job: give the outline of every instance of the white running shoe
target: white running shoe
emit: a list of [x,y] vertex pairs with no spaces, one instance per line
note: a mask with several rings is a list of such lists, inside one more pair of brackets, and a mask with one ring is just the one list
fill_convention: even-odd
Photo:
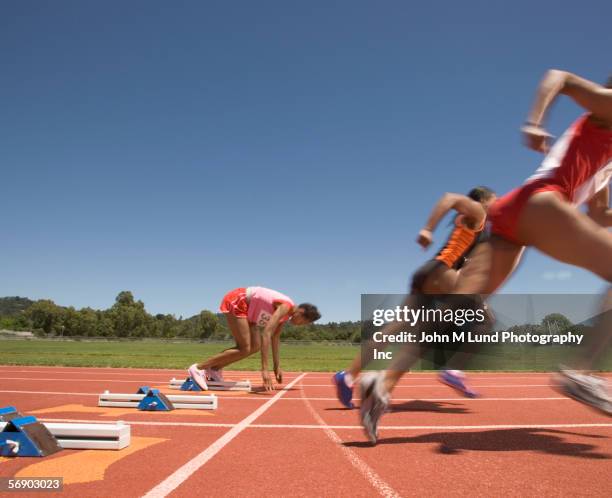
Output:
[[578,401],[588,405],[612,417],[612,398],[609,394],[606,381],[604,379],[591,375],[584,374],[568,369],[561,369],[553,381],[553,386],[562,393]]
[[202,371],[197,368],[197,364],[193,364],[187,370],[189,375],[196,384],[203,390],[208,390],[208,386],[204,375]]
[[380,419],[387,409],[389,405],[390,398],[389,394],[384,391],[383,383],[384,371],[382,372],[369,372],[361,376],[360,385],[361,400],[360,415],[361,422],[366,434],[374,446],[378,438],[378,424]]
[[224,382],[223,374],[222,369],[217,369],[209,368],[211,369],[206,369],[204,370],[206,378],[208,381],[219,382]]

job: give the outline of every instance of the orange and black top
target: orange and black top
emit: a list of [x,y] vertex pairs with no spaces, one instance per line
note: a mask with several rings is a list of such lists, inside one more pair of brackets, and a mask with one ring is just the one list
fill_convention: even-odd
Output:
[[466,258],[475,245],[482,241],[485,236],[485,221],[482,222],[481,226],[476,229],[472,229],[463,224],[463,220],[464,216],[460,215],[455,218],[455,227],[445,245],[436,256],[435,260],[440,261],[450,268],[458,270],[465,264]]

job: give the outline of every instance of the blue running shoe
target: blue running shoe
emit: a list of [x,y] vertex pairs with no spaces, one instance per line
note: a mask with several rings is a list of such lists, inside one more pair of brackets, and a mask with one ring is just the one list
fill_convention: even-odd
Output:
[[353,392],[353,388],[348,386],[345,379],[346,375],[346,371],[340,371],[333,376],[332,380],[336,387],[336,391],[338,399],[345,407],[350,409],[354,408],[354,404],[352,402]]
[[458,370],[444,370],[439,373],[439,380],[443,383],[454,389],[464,396],[470,398],[475,398],[479,397],[479,394],[467,386],[464,380],[465,378],[465,374]]

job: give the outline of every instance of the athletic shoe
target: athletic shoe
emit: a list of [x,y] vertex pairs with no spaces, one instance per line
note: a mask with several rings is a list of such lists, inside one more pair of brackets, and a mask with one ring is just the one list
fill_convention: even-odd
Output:
[[333,376],[332,381],[336,387],[336,392],[338,399],[344,407],[351,409],[355,407],[352,401],[353,393],[353,387],[349,387],[346,382],[346,372],[340,371]]
[[206,369],[204,370],[205,376],[208,381],[218,382],[222,382],[224,381],[223,374],[221,369],[215,369],[209,368],[211,369]]
[[557,376],[553,378],[553,387],[563,394],[587,405],[612,417],[612,398],[607,389],[607,382],[603,379],[592,375],[582,374],[575,371],[562,368]]
[[468,387],[465,381],[465,375],[462,371],[456,370],[442,370],[438,375],[439,381],[454,389],[462,395],[469,398],[475,398],[480,396],[477,392]]
[[205,376],[204,376],[202,371],[197,368],[197,364],[192,364],[188,369],[188,374],[197,385],[203,390],[208,390],[208,386],[206,382]]
[[376,444],[378,436],[378,424],[381,417],[385,412],[389,404],[389,394],[384,392],[383,381],[384,372],[370,372],[362,375],[360,382],[361,403],[360,412],[360,420],[366,434],[373,445]]

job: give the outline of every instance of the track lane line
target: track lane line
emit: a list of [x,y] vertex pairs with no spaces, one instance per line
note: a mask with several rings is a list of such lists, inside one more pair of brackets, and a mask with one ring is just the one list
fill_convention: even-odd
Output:
[[[508,424],[486,425],[422,425],[378,426],[382,430],[430,430],[434,431],[461,430],[504,429],[522,429],[575,428],[612,428],[612,423],[583,423],[549,424],[544,423],[540,424]],[[249,424],[248,429],[321,429],[328,428],[334,430],[364,430],[360,425],[327,425],[323,426],[319,424]],[[128,425],[157,426],[186,427],[219,427],[236,428],[240,423],[235,424],[229,423],[179,422],[147,421],[139,421],[123,420],[122,422]],[[108,424],[110,421],[91,419],[49,418],[37,418],[42,422],[92,423]]]
[[368,482],[380,495],[386,498],[402,498],[399,494],[350,448],[343,445],[343,441],[315,410],[309,400],[305,397],[303,388],[301,391],[302,399],[310,413],[317,422],[319,428],[323,430],[328,437],[341,452],[349,462]]
[[203,466],[226,446],[243,431],[251,425],[251,423],[264,413],[280,398],[292,387],[304,377],[306,373],[303,373],[288,384],[264,404],[258,408],[210,445],[203,451],[178,469],[144,495],[143,498],[159,498],[164,497],[171,493]]
[[[403,398],[393,398],[393,401],[458,401],[462,402],[495,401],[550,401],[571,400],[569,397],[558,397],[492,397],[466,398],[462,397],[448,398],[423,398],[419,397]],[[70,392],[44,391],[0,390],[0,393],[23,394],[65,395],[68,396],[98,396],[102,393]],[[265,401],[267,398],[262,398],[257,395],[249,396],[241,396],[225,395],[215,392],[218,398],[222,398],[225,400],[248,400]],[[306,397],[310,401],[337,401],[337,397]],[[283,397],[279,401],[301,401],[302,397]],[[177,394],[181,392],[180,390],[174,390]],[[354,399],[359,400],[356,396]]]

